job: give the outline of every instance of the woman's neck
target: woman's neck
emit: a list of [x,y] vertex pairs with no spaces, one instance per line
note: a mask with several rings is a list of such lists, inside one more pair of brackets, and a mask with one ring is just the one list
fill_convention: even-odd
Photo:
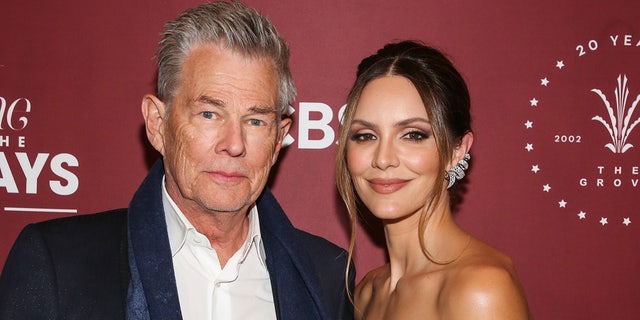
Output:
[[[440,268],[443,262],[449,262],[458,258],[460,254],[468,244],[470,236],[460,228],[453,220],[450,209],[446,207],[433,211],[425,223],[424,233],[419,231],[420,212],[398,220],[390,221],[383,221],[390,266],[390,283],[392,290],[399,280],[406,275],[433,270]],[[420,244],[420,240],[424,242],[426,254]]]

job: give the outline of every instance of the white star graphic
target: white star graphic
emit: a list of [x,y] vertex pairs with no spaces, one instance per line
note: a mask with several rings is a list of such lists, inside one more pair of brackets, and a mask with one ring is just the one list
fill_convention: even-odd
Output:
[[541,85],[544,86],[548,86],[549,82],[549,81],[546,77],[542,79],[541,80]]
[[533,124],[533,122],[529,120],[528,119],[526,123],[525,121],[525,127],[528,129],[532,128]]
[[566,206],[567,202],[563,199],[562,200],[558,202],[560,208],[566,208]]
[[540,170],[539,166],[536,164],[537,165],[532,165],[531,171],[535,173],[538,173]]
[[529,101],[531,106],[537,106],[538,104],[538,100],[535,98],[534,98]]
[[562,60],[558,60],[560,61],[557,61],[556,66],[557,68],[561,69],[565,66],[563,61]]
[[605,225],[608,223],[608,218],[602,217],[601,217],[600,221],[598,222],[604,226]]
[[631,222],[630,218],[626,217],[623,220],[623,224],[626,226],[628,226]]
[[549,184],[545,184],[544,186],[543,184],[543,191],[546,192],[550,192],[550,190],[551,188]]
[[586,212],[582,211],[581,210],[578,214],[578,216],[580,220],[585,219],[586,219]]
[[533,144],[529,143],[527,143],[525,147],[525,149],[529,152],[533,150]]

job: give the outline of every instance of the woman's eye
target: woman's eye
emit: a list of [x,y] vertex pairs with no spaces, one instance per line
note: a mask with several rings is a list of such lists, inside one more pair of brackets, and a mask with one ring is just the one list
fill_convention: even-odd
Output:
[[351,140],[356,142],[374,140],[375,138],[375,136],[373,134],[369,133],[357,133],[351,135]]
[[404,135],[404,137],[410,140],[415,141],[421,141],[425,139],[429,138],[429,135],[425,133],[418,131],[411,131]]

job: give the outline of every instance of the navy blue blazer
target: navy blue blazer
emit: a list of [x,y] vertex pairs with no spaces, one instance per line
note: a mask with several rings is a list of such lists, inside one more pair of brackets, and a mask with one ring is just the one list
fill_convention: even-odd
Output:
[[[0,319],[182,319],[162,203],[161,183],[164,170],[162,162],[158,160],[134,196],[128,208],[52,220],[29,225],[21,232],[9,255],[0,278]],[[278,319],[353,319],[353,308],[347,297],[344,278],[347,255],[345,251],[324,239],[294,228],[269,190],[265,189],[257,201],[261,232],[265,249],[267,266],[270,275]],[[354,271],[348,285],[353,289]]]

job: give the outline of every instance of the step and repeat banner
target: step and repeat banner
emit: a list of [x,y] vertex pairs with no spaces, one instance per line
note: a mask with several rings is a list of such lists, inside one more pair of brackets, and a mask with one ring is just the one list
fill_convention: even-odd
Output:
[[[466,191],[455,218],[467,230],[510,255],[515,262],[535,319],[635,319],[640,311],[640,107],[640,3],[626,0],[569,2],[544,0],[535,2],[447,0],[350,1],[249,0],[249,4],[270,17],[291,46],[291,65],[299,93],[293,107],[294,126],[269,184],[295,225],[346,247],[349,239],[349,220],[335,189],[333,162],[339,125],[338,116],[354,79],[357,63],[386,43],[403,39],[417,39],[445,51],[467,80],[471,93],[475,142],[471,151],[473,160]],[[142,95],[154,91],[154,53],[163,23],[185,9],[201,2],[190,0],[150,1],[62,1],[4,1],[0,6],[0,266],[4,261],[19,231],[28,223],[64,216],[86,214],[125,206],[158,155],[146,141],[140,109]],[[355,258],[359,279],[370,269],[385,262],[380,230],[373,224],[362,224],[358,229]]]

